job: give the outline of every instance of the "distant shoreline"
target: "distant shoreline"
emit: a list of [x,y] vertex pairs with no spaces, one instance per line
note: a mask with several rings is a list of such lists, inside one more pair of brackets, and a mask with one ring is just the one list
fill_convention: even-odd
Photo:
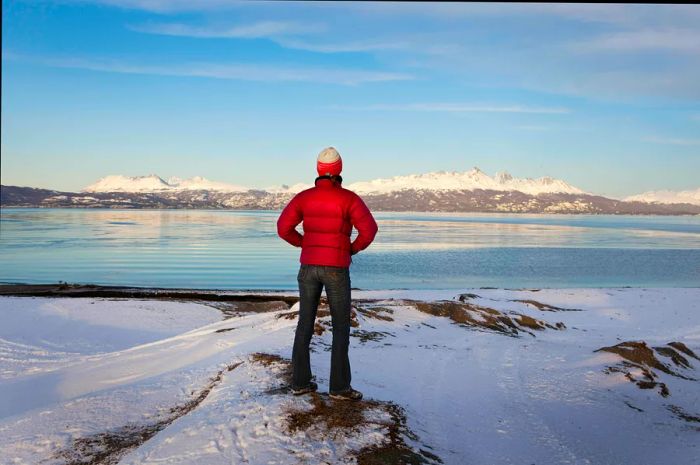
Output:
[[[0,297],[54,297],[77,298],[110,298],[195,301],[233,303],[247,302],[263,304],[273,302],[283,302],[290,307],[299,301],[297,290],[287,290],[247,289],[243,290],[146,287],[67,283],[32,284],[0,282]],[[697,289],[700,285],[687,287],[619,286],[552,288],[528,288],[466,287],[459,289],[365,289],[353,288],[353,292],[369,295],[430,295],[443,296],[451,294],[459,295],[464,292],[475,290],[493,290],[538,292],[542,290],[582,289]]]
[[[511,215],[524,216],[528,215],[564,216],[570,215],[593,216],[645,217],[656,216],[681,217],[699,217],[700,213],[618,213],[596,212],[526,212],[482,211],[442,210],[438,211],[408,210],[376,210],[377,213],[414,214],[470,214],[493,215]],[[99,211],[199,211],[222,212],[280,212],[282,208],[272,209],[240,209],[207,207],[209,208],[167,207],[140,207],[130,208],[122,206],[115,207],[103,206],[28,206],[0,205],[0,210],[29,210],[34,209],[49,210],[53,209],[60,210],[81,210],[86,211],[90,210]]]
[[[700,205],[686,204],[665,204],[618,200],[586,193],[551,193],[529,194],[518,191],[503,191],[487,189],[451,190],[405,189],[386,193],[366,193],[361,196],[372,211],[381,212],[461,213],[544,214],[681,215],[700,215]],[[231,211],[254,211],[281,210],[295,194],[288,192],[281,193],[253,190],[244,192],[192,191],[182,191],[163,193],[140,193],[122,192],[76,193],[24,187],[1,185],[0,208],[84,208],[97,209],[197,209]]]
[[290,306],[299,301],[298,297],[291,295],[296,293],[295,291],[235,290],[218,290],[146,287],[97,285],[93,284],[72,284],[64,283],[44,284],[0,283],[0,296],[52,297],[119,298],[170,300],[193,300],[219,302],[260,302],[283,301]]

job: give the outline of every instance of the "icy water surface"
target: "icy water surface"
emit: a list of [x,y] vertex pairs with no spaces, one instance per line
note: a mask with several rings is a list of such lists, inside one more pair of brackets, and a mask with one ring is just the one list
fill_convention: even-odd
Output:
[[[367,289],[407,288],[536,287],[700,286],[700,217],[479,214],[376,213],[380,231],[373,246],[353,258],[352,286]],[[299,251],[276,237],[276,211],[24,209],[2,209],[0,220],[0,282],[46,283],[60,281],[120,285],[232,289],[295,289]]]

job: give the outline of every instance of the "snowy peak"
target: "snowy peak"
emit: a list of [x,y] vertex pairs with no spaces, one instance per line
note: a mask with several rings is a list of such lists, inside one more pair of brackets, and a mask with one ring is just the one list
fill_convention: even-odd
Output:
[[625,198],[626,201],[639,201],[649,203],[658,203],[669,204],[686,203],[696,205],[700,205],[700,187],[694,190],[674,191],[666,190],[650,191]]
[[152,174],[147,176],[141,176],[131,177],[120,175],[112,175],[101,178],[96,182],[84,188],[81,192],[159,192],[171,189],[170,185],[157,175]]
[[305,183],[298,183],[291,185],[284,184],[280,186],[274,186],[263,189],[265,191],[269,193],[276,194],[285,194],[292,193],[294,194],[310,188],[314,186],[313,184]]
[[92,184],[84,188],[81,192],[90,192],[94,193],[103,192],[115,192],[148,193],[171,191],[200,190],[227,192],[241,192],[249,190],[245,187],[214,181],[210,181],[205,178],[198,176],[187,179],[172,177],[166,181],[156,175],[152,174],[147,176],[140,176],[132,177],[120,175],[112,175],[104,177]]
[[466,172],[449,172],[441,171],[417,175],[399,176],[390,178],[350,184],[348,188],[359,193],[385,193],[410,189],[417,189],[437,191],[462,190],[473,190],[478,189],[504,191],[518,191],[533,195],[544,193],[559,193],[582,194],[584,191],[561,180],[548,177],[542,177],[537,179],[525,178],[516,178],[506,172],[497,173],[493,178],[476,167]]
[[176,190],[205,190],[225,192],[241,192],[249,190],[246,187],[209,180],[200,176],[196,176],[188,179],[183,179],[175,177],[168,178],[168,183]]
[[505,172],[502,172],[496,173],[495,177],[496,181],[500,184],[505,184],[512,180],[513,176],[509,173],[504,171]]
[[[546,177],[536,179],[526,178],[516,178],[507,172],[497,173],[492,177],[475,167],[467,172],[442,171],[380,179],[353,183],[345,186],[349,189],[361,194],[380,194],[411,189],[437,191],[472,190],[518,191],[532,195],[544,193],[560,193],[581,194],[586,193],[562,180]],[[200,190],[220,192],[244,192],[254,188],[214,181],[198,176],[186,179],[171,177],[166,181],[156,175],[131,177],[118,175],[111,175],[103,178],[82,190],[90,193],[110,192],[153,193],[167,191],[196,191]],[[272,194],[282,194],[297,193],[314,185],[307,183],[297,183],[290,186],[286,185],[261,189]]]

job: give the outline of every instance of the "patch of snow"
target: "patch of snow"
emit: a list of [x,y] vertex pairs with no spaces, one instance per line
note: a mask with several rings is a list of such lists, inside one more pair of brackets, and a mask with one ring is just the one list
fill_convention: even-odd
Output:
[[103,192],[154,192],[170,190],[171,186],[161,178],[154,174],[144,176],[140,176],[132,177],[120,175],[111,175],[101,178],[96,182],[82,189],[82,192],[90,192],[94,193]]
[[205,190],[221,192],[244,192],[250,190],[247,187],[209,180],[200,176],[196,176],[188,179],[183,179],[176,177],[169,178],[167,182],[174,190]]
[[669,190],[650,191],[640,194],[630,196],[624,199],[627,201],[639,201],[649,203],[662,203],[666,204],[683,203],[698,205],[700,205],[700,187],[694,190],[673,191]]
[[304,183],[297,183],[292,185],[288,185],[284,184],[280,186],[274,186],[263,189],[266,192],[279,194],[282,193],[290,193],[295,194],[307,189],[314,187],[314,184]]
[[104,177],[92,184],[84,188],[81,192],[119,192],[142,193],[150,193],[170,191],[180,191],[203,190],[226,192],[246,192],[248,188],[221,182],[211,181],[205,178],[198,176],[192,178],[184,179],[176,177],[171,177],[166,181],[154,174],[146,176],[140,176],[132,177],[120,175],[112,175]]
[[154,342],[221,319],[222,315],[219,310],[203,305],[189,303],[114,299],[108,300],[88,298],[55,299],[45,298],[5,297],[0,300],[0,313],[2,321],[0,328],[0,379],[14,379],[30,373],[35,374],[52,371],[92,355],[126,349],[139,344]]
[[439,191],[480,189],[502,191],[517,191],[533,195],[544,193],[562,193],[581,194],[585,192],[561,180],[548,177],[542,177],[537,179],[525,178],[515,178],[507,172],[497,173],[493,178],[476,167],[471,170],[463,172],[450,172],[442,171],[416,175],[398,176],[386,179],[378,179],[370,181],[353,183],[346,187],[358,193],[386,193],[408,189]]

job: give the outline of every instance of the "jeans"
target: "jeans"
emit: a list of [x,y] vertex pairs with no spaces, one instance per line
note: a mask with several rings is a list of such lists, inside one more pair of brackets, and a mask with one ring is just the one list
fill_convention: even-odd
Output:
[[351,376],[348,352],[349,344],[351,304],[351,293],[349,267],[340,267],[302,264],[297,277],[299,286],[300,298],[299,316],[296,330],[292,356],[293,376],[292,380],[293,388],[307,387],[311,380],[311,373],[309,347],[314,330],[314,324],[322,290],[325,285],[332,321],[332,341],[330,387],[331,392],[345,391],[350,388]]

